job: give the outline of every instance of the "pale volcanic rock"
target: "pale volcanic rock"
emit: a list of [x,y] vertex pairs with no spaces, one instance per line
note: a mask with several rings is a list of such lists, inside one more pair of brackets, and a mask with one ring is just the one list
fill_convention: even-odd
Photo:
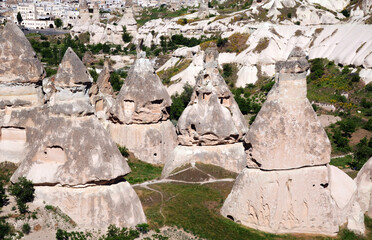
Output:
[[110,122],[108,125],[108,129],[114,141],[121,146],[126,146],[140,160],[154,164],[164,164],[168,154],[176,145],[176,135],[174,125],[168,120],[169,116],[168,110],[171,104],[171,99],[161,81],[155,72],[150,61],[143,56],[144,53],[140,53],[138,58],[128,72],[128,76],[108,114]]
[[33,136],[36,139],[26,157],[12,177],[12,181],[16,181],[19,177],[23,176],[30,180],[35,184],[41,185],[46,184],[54,185],[59,184],[72,186],[103,181],[109,182],[113,179],[124,176],[130,172],[129,166],[108,134],[95,117],[73,117],[67,119],[63,117],[54,117],[50,118],[46,115],[43,123],[43,130]]
[[247,124],[233,96],[219,72],[217,66],[218,52],[214,49],[207,49],[204,55],[204,70],[200,72],[189,104],[185,109],[178,121],[177,128],[178,142],[180,146],[176,147],[167,160],[163,169],[162,177],[166,177],[175,169],[189,163],[199,162],[218,166],[234,172],[240,172],[246,164],[244,149],[242,142],[241,142],[248,130]]
[[112,71],[110,68],[108,60],[105,60],[104,68],[103,68],[98,77],[96,84],[94,84],[90,90],[90,97],[92,105],[95,107],[96,116],[101,120],[106,120],[108,117],[106,113],[108,112],[108,111],[112,106],[114,102],[114,98],[113,97],[114,91],[109,80],[110,80],[110,75]]
[[60,87],[62,88],[67,87],[71,87],[76,85],[85,84],[92,84],[92,79],[83,63],[72,49],[69,47],[66,51],[61,63],[60,63],[58,71],[56,75],[55,84],[56,87]]
[[226,169],[233,172],[240,172],[246,165],[246,156],[243,145],[240,143],[233,144],[229,144],[212,146],[184,146],[178,145],[170,154],[169,159],[166,163],[163,169],[162,174],[162,178],[169,176],[174,170],[187,164],[192,164],[198,162],[206,164],[210,164],[225,168]]
[[70,48],[68,48],[58,69],[55,79],[50,81],[50,88],[52,88],[49,99],[47,99],[51,112],[58,115],[59,114],[74,116],[82,116],[92,114],[95,112],[90,102],[89,97],[89,89],[92,85],[93,81],[88,71],[74,51]]
[[170,120],[167,120],[151,124],[135,124],[125,125],[109,123],[107,128],[110,133],[113,140],[118,144],[122,146],[126,146],[130,151],[132,151],[137,158],[143,161],[158,165],[163,164],[168,157],[169,153],[176,147],[177,139],[174,127]]
[[26,124],[17,122],[16,115],[20,115],[27,116],[27,112],[34,111],[44,103],[44,98],[41,84],[45,74],[44,68],[38,59],[32,47],[20,29],[15,24],[8,22],[0,34],[0,162],[7,161],[17,163],[21,162],[25,154],[28,143],[32,141],[28,136],[28,130]]
[[149,60],[143,57],[139,57],[129,71],[125,82],[121,89],[113,106],[110,112],[110,116],[113,121],[123,124],[143,124],[156,123],[168,119],[169,115],[167,109],[171,104],[171,100],[165,88],[162,84],[160,79],[155,72]]
[[218,70],[216,61],[219,54],[215,51],[207,51],[204,58],[205,70],[199,73],[194,91],[189,104],[184,111],[179,119],[177,126],[178,139],[181,145],[213,145],[235,143],[241,140],[245,135],[248,130],[246,122],[239,108],[225,82]]
[[45,76],[45,72],[43,67],[41,63],[36,56],[36,54],[31,45],[22,32],[19,27],[9,21],[4,28],[0,35],[0,83],[36,83],[40,81]]
[[330,159],[331,148],[329,140],[316,115],[309,101],[306,96],[306,72],[309,66],[304,56],[300,56],[294,51],[286,62],[279,62],[276,69],[279,73],[278,79],[253,123],[245,140],[250,147],[249,152],[248,165],[251,167],[257,167],[268,170],[277,169],[288,169],[306,166],[320,165],[329,163]]
[[357,176],[355,180],[357,185],[357,193],[358,203],[359,203],[363,213],[365,213],[366,212],[369,217],[372,217],[372,156],[364,165],[360,171],[359,171]]
[[52,94],[47,104],[43,106],[42,111],[35,111],[13,117],[15,119],[28,125],[27,137],[33,140],[28,146],[28,150],[23,161],[11,178],[11,182],[17,182],[20,177],[25,177],[35,183],[35,197],[41,203],[46,203],[57,206],[73,219],[81,227],[107,228],[111,224],[126,227],[135,225],[146,221],[140,201],[135,192],[127,182],[122,182],[124,176],[130,172],[130,168],[117,147],[94,114],[93,108],[90,104],[88,93],[91,82],[84,66],[70,48],[66,53],[57,73],[55,80],[50,82]]
[[310,233],[336,235],[338,231],[338,226],[337,215],[334,208],[330,191],[322,186],[329,183],[327,167],[322,166],[282,171],[263,171],[259,169],[250,169],[246,168],[238,177],[230,194],[227,198],[221,210],[222,215],[242,224],[246,226],[268,232],[277,233]]
[[246,226],[273,233],[309,233],[324,234],[333,236],[337,234],[340,226],[348,222],[348,228],[359,234],[365,233],[363,214],[359,205],[356,201],[356,185],[350,177],[339,169],[333,166],[329,166],[331,147],[328,138],[306,96],[306,73],[309,66],[304,54],[300,48],[294,48],[287,61],[276,63],[276,69],[278,76],[275,86],[269,93],[266,101],[262,107],[245,138],[245,144],[247,155],[247,166],[238,177],[230,194],[227,198],[221,210],[222,215]]
[[106,63],[103,69],[100,73],[97,80],[97,86],[101,93],[105,94],[112,95],[114,92],[109,80],[110,80],[110,75],[111,71],[109,66],[108,65],[107,61],[105,61]]
[[80,188],[52,187],[47,186],[35,187],[35,203],[44,206],[44,203],[59,207],[64,212],[68,214],[76,222],[79,227],[96,228],[103,228],[112,224],[117,226],[134,227],[138,224],[146,222],[146,218],[142,209],[141,203],[136,193],[128,182],[123,182],[111,185],[95,186]]

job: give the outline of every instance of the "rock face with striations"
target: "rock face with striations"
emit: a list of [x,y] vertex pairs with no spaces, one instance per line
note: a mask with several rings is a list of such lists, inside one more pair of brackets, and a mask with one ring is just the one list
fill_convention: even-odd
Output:
[[105,60],[104,65],[104,67],[100,73],[97,80],[96,84],[93,85],[90,91],[90,97],[92,105],[95,106],[95,109],[97,117],[101,120],[107,120],[107,112],[111,107],[114,101],[113,96],[114,91],[110,83],[110,77],[111,71],[108,60]]
[[239,172],[245,167],[245,155],[243,146],[241,142],[248,129],[246,122],[239,108],[225,82],[218,70],[217,63],[218,51],[209,49],[205,52],[204,61],[205,70],[200,73],[190,102],[182,114],[177,125],[177,131],[179,146],[173,151],[172,155],[167,162],[163,170],[163,176],[167,176],[176,168],[188,163],[199,161],[209,164],[213,164],[235,172]]
[[227,198],[221,210],[222,215],[249,227],[273,233],[313,233],[331,235],[336,235],[341,225],[348,221],[348,228],[358,233],[364,233],[363,215],[355,197],[356,185],[352,179],[336,167],[329,166],[331,147],[328,138],[306,96],[306,72],[309,66],[301,49],[295,47],[287,61],[277,63],[276,68],[278,73],[276,83],[267,98],[245,138],[245,143],[247,155],[247,166],[238,177],[230,194]]
[[359,172],[355,180],[357,185],[357,194],[358,202],[364,214],[366,212],[369,217],[372,217],[372,156],[365,164]]
[[21,161],[24,155],[25,148],[30,140],[27,136],[27,130],[25,125],[15,123],[15,115],[23,114],[27,116],[27,112],[34,111],[43,104],[43,100],[42,81],[45,75],[44,69],[32,47],[22,32],[15,24],[8,22],[0,34],[0,162],[8,161],[17,163]]
[[130,168],[113,141],[95,116],[93,109],[89,102],[88,90],[92,82],[90,77],[77,55],[69,48],[65,54],[54,81],[50,83],[53,87],[47,104],[43,107],[43,111],[18,118],[20,122],[26,122],[32,126],[28,136],[33,139],[33,144],[28,146],[28,150],[24,160],[11,178],[11,182],[16,182],[18,178],[22,176],[32,181],[35,185],[35,202],[41,204],[45,203],[57,206],[74,220],[80,227],[97,228],[105,228],[111,224],[122,226],[133,226],[137,224],[147,222],[138,197],[128,182],[123,181],[123,177],[130,172]]
[[142,55],[135,62],[129,71],[128,76],[117,97],[112,107],[109,111],[109,118],[111,121],[108,128],[112,137],[116,143],[122,146],[126,146],[140,160],[155,164],[164,164],[166,156],[176,146],[176,136],[174,127],[170,121],[168,111],[171,104],[171,100],[165,88],[162,84],[160,79],[156,74],[149,60]]

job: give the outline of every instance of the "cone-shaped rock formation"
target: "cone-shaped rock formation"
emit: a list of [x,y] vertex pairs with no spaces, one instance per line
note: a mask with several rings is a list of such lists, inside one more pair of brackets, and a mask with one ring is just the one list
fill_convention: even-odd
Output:
[[248,130],[245,120],[233,96],[217,68],[217,62],[218,52],[215,50],[207,50],[204,58],[205,66],[205,70],[199,74],[195,88],[189,104],[182,114],[178,122],[177,128],[178,138],[181,145],[192,145],[207,146],[232,143],[236,143],[243,138]]
[[358,192],[357,191],[358,203],[359,203],[363,213],[365,213],[366,212],[369,217],[372,217],[372,156],[365,164],[358,173],[358,174],[355,180],[357,184]]
[[0,83],[35,83],[40,81],[44,77],[45,73],[43,66],[37,58],[36,54],[31,45],[18,26],[10,22],[8,22],[4,28],[0,35]]
[[149,60],[145,58],[144,53],[141,53],[129,71],[128,76],[123,85],[117,98],[109,112],[109,117],[111,121],[108,128],[112,137],[116,143],[122,146],[126,146],[140,160],[155,164],[164,164],[166,156],[171,152],[176,145],[176,136],[174,126],[168,119],[169,115],[168,110],[171,104],[171,100],[165,88],[162,84],[160,79],[156,74]]
[[323,165],[329,163],[331,150],[330,144],[329,140],[314,111],[311,104],[307,98],[306,83],[306,71],[310,67],[305,57],[301,55],[302,51],[294,50],[291,54],[286,62],[279,62],[276,66],[276,70],[279,74],[279,80],[270,92],[265,103],[262,107],[250,129],[245,142],[251,145],[251,151],[249,152],[248,163],[249,167],[258,167],[269,170],[276,169],[288,169],[306,166]]
[[189,104],[181,115],[177,125],[177,133],[180,146],[175,149],[166,164],[163,170],[163,177],[167,176],[176,168],[188,163],[198,161],[209,164],[213,164],[236,172],[240,172],[246,164],[244,149],[241,142],[248,129],[246,122],[239,108],[225,82],[218,70],[217,65],[218,52],[214,49],[209,49],[205,51],[204,62],[205,69],[199,74],[195,88]]
[[305,55],[301,49],[295,48],[286,62],[277,63],[276,69],[279,74],[277,81],[246,136],[247,162],[248,167],[239,175],[230,194],[227,198],[221,210],[222,215],[249,227],[274,233],[312,233],[332,235],[336,235],[341,225],[348,221],[348,228],[359,233],[364,233],[364,224],[359,205],[356,201],[356,185],[352,179],[336,167],[329,166],[331,146],[326,134],[306,97],[306,72],[309,67]]
[[41,84],[45,74],[44,68],[38,59],[30,44],[20,29],[15,24],[8,22],[0,34],[0,162],[4,161],[8,161],[17,163],[21,161],[24,156],[26,146],[31,139],[27,136],[27,125],[17,122],[19,116],[26,117],[30,111],[34,111],[44,103]]
[[86,227],[105,228],[112,223],[121,226],[133,226],[146,221],[141,204],[138,197],[128,182],[123,182],[123,176],[130,172],[129,166],[108,134],[93,113],[93,108],[89,103],[88,91],[91,82],[85,68],[72,50],[68,49],[59,67],[55,81],[51,83],[53,90],[48,103],[41,112],[19,120],[33,123],[35,127],[29,132],[34,142],[29,147],[26,157],[13,175],[10,181],[15,182],[22,176],[31,180],[35,185],[36,202],[56,205],[76,222],[79,226]]
[[95,107],[96,114],[99,119],[102,120],[107,120],[108,117],[106,113],[112,106],[114,102],[113,96],[112,96],[114,92],[110,82],[111,70],[109,65],[109,61],[106,59],[104,63],[104,67],[100,73],[98,78],[96,84],[94,84],[90,90],[90,94],[91,102]]

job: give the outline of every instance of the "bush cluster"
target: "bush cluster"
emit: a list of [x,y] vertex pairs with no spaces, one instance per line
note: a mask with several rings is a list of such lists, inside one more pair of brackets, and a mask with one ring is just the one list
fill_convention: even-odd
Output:
[[32,202],[34,199],[34,192],[35,190],[33,186],[32,182],[23,177],[18,178],[18,182],[14,184],[9,187],[10,194],[14,196],[15,197],[19,212],[22,214],[27,212],[28,206],[26,205],[28,202]]

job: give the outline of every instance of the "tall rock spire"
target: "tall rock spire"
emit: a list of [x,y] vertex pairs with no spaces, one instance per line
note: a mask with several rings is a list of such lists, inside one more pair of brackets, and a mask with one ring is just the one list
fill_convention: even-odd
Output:
[[245,141],[251,147],[249,150],[248,165],[251,167],[257,167],[268,170],[277,169],[287,169],[326,164],[330,162],[331,145],[326,133],[316,115],[311,104],[307,98],[306,72],[309,67],[309,65],[302,50],[296,47],[290,55],[287,61],[276,63],[276,70],[278,74],[277,81],[267,98],[250,129],[249,133]]
[[45,75],[45,71],[41,63],[38,59],[35,52],[27,39],[19,28],[19,27],[9,21],[4,28],[0,35],[0,82],[17,83],[33,83],[41,81]]
[[220,74],[217,67],[217,62],[218,52],[214,49],[208,49],[205,53],[204,62],[205,70],[201,72],[197,78],[197,82],[190,102],[182,114],[177,125],[178,138],[181,145],[214,145],[239,142],[243,138],[248,130],[246,122],[225,81]]
[[290,55],[287,61],[276,63],[277,80],[251,127],[245,139],[245,144],[247,152],[247,166],[239,175],[232,190],[221,209],[222,215],[249,227],[273,233],[311,233],[331,235],[336,235],[341,225],[349,221],[348,228],[359,233],[364,233],[364,224],[360,207],[356,200],[356,183],[347,175],[337,167],[329,166],[331,147],[327,136],[306,96],[306,75],[309,65],[302,50],[296,47]]
[[167,120],[169,116],[168,109],[167,109],[171,104],[171,99],[160,79],[155,72],[149,60],[144,57],[139,57],[129,71],[125,82],[120,91],[115,103],[110,112],[111,118],[114,122],[129,124],[135,123],[140,124],[156,123],[163,120]]
[[170,155],[163,168],[162,177],[166,177],[175,169],[190,163],[200,162],[200,163],[217,165],[230,171],[239,172],[245,167],[246,163],[244,148],[242,142],[248,130],[247,124],[231,92],[219,72],[217,63],[218,53],[216,49],[207,49],[204,53],[204,70],[199,73],[190,102],[183,112],[178,121],[176,129],[179,144]]

